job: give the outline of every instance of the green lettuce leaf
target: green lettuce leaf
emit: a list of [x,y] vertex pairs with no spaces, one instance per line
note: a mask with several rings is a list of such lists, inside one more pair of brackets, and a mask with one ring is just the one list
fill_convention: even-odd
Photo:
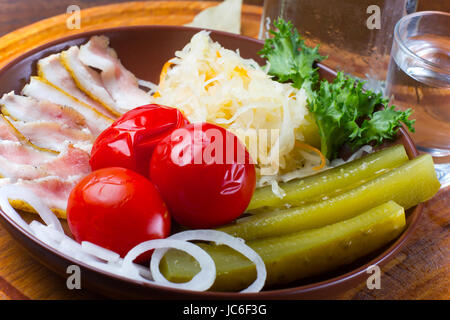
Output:
[[287,22],[280,18],[273,23],[277,31],[272,30],[268,31],[274,36],[266,40],[263,49],[258,53],[269,62],[267,65],[269,68],[268,73],[276,77],[278,81],[283,83],[291,81],[293,86],[300,89],[305,79],[310,80],[314,78],[318,79],[317,70],[314,66],[314,62],[323,60],[325,57],[321,56],[318,51],[318,47],[312,48],[305,45],[304,41],[301,37],[298,32],[293,26],[291,22]]
[[325,80],[321,81],[318,90],[310,92],[309,109],[314,115],[318,126],[321,139],[321,151],[329,160],[337,157],[340,148],[346,143],[354,149],[366,144],[380,144],[386,139],[393,139],[403,122],[412,132],[414,121],[408,119],[412,112],[410,109],[403,111],[395,110],[395,106],[388,106],[388,100],[382,94],[363,89],[364,83],[347,76],[340,72],[332,83]]

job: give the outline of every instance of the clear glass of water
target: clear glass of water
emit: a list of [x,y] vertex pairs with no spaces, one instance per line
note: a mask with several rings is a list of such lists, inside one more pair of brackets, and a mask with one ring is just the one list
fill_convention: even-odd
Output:
[[298,0],[265,0],[259,38],[264,39],[269,36],[269,31],[273,26],[273,21],[279,17],[291,21],[305,40],[308,45],[313,46],[320,44],[320,53],[329,57],[323,63],[334,70],[341,71],[354,77],[367,81],[366,87],[376,91],[383,90],[389,62],[389,55],[392,45],[394,27],[398,20],[409,12],[415,11],[418,0]]
[[415,125],[416,131],[412,137],[420,151],[427,152],[433,156],[439,178],[443,186],[450,184],[450,13],[427,11],[407,15],[399,20],[395,27],[385,95],[391,98],[391,102],[401,109],[410,108],[414,110],[413,117],[417,120]]

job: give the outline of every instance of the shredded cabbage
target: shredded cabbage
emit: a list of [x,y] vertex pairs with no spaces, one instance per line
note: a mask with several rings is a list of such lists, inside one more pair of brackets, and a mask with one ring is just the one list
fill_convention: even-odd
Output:
[[170,60],[172,66],[159,85],[157,94],[153,98],[154,102],[180,109],[190,122],[209,122],[222,126],[237,135],[246,146],[257,165],[258,185],[272,185],[275,193],[282,197],[282,193],[273,182],[280,181],[285,174],[290,173],[290,178],[318,172],[313,170],[321,161],[319,155],[295,148],[295,140],[305,142],[304,128],[311,124],[307,117],[308,113],[306,91],[294,88],[289,84],[283,84],[273,80],[259,64],[251,59],[243,59],[238,52],[226,49],[210,38],[209,32],[202,31],[193,36],[189,43]]

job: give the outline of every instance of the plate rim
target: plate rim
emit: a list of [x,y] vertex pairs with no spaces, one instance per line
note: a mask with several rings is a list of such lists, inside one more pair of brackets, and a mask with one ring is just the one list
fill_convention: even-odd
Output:
[[[360,267],[334,277],[317,282],[293,287],[265,290],[255,293],[224,292],[216,291],[196,291],[173,288],[128,278],[124,276],[110,273],[75,259],[59,251],[40,240],[19,225],[0,209],[0,216],[1,220],[30,240],[36,245],[41,247],[51,254],[57,256],[69,264],[74,264],[109,278],[149,289],[165,291],[167,293],[176,293],[181,296],[188,296],[198,298],[235,299],[276,299],[294,297],[299,294],[318,293],[325,289],[329,289],[331,294],[336,291],[334,287],[349,281],[359,279],[371,265],[383,265],[403,248],[410,235],[416,228],[419,220],[423,213],[424,203],[420,203],[411,210],[412,219],[407,227],[395,241],[390,243],[388,248]],[[24,59],[57,45],[70,41],[95,35],[114,32],[154,29],[168,29],[173,31],[184,30],[195,32],[203,30],[209,31],[212,35],[216,34],[228,37],[237,38],[242,41],[250,41],[256,44],[262,45],[264,41],[246,36],[222,31],[192,27],[172,25],[137,25],[135,26],[123,26],[91,30],[67,36],[48,42],[30,50],[11,60],[0,69],[0,77],[6,72]],[[411,152],[409,159],[416,158],[419,154],[411,137],[404,128],[400,127],[400,135],[405,141],[401,144],[409,146]],[[54,272],[59,273],[41,259],[33,254],[28,247],[21,242],[9,229],[5,228],[12,237],[36,259]],[[325,65],[318,63],[318,67],[336,75],[336,72]]]

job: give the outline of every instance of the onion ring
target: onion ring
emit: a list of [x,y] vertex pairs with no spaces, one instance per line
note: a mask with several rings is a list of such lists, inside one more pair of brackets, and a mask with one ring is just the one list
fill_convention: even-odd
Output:
[[106,249],[91,242],[87,241],[82,241],[81,244],[81,249],[85,252],[107,262],[116,262],[120,259],[120,255],[117,253],[113,251]]
[[[213,230],[190,230],[186,231],[180,232],[166,238],[170,239],[188,241],[194,240],[211,241],[217,244],[223,244],[228,246],[242,254],[255,264],[257,273],[257,278],[249,287],[239,292],[242,293],[259,292],[264,286],[267,275],[265,265],[261,257],[251,248],[247,245],[243,239],[234,237],[224,232]],[[162,258],[167,251],[167,249],[157,249],[153,254],[150,263],[152,274],[155,280],[164,281],[165,277],[159,272],[159,264]]]
[[186,241],[170,239],[165,239],[149,240],[138,245],[131,249],[124,258],[122,268],[124,275],[130,276],[136,278],[140,278],[148,282],[149,281],[141,276],[138,269],[132,263],[138,256],[150,250],[162,248],[173,248],[184,251],[194,257],[199,263],[202,270],[189,281],[185,283],[174,283],[169,281],[159,273],[159,278],[155,277],[154,270],[150,267],[152,277],[156,280],[151,282],[174,288],[190,290],[203,291],[208,290],[214,283],[216,275],[216,269],[213,259],[202,249],[198,246]]

